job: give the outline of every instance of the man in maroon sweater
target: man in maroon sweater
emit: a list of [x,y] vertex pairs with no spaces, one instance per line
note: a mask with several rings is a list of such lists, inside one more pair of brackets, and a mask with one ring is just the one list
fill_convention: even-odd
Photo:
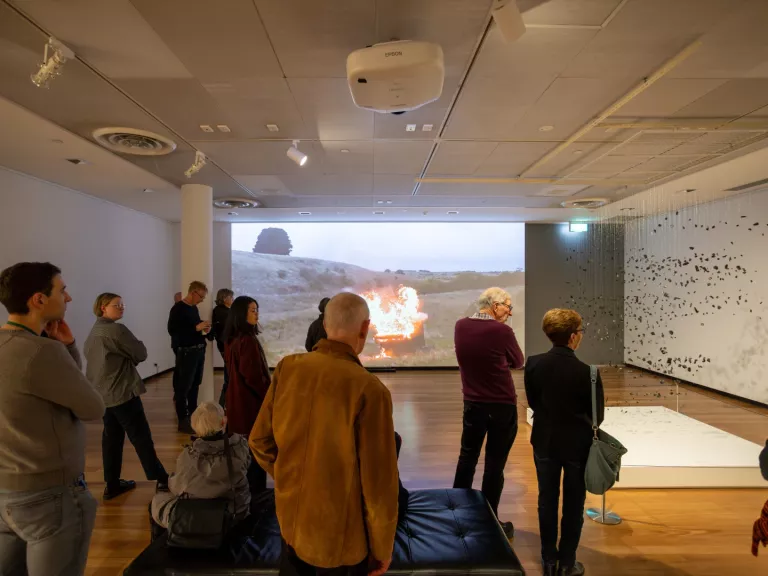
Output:
[[[478,302],[479,312],[470,317],[458,320],[455,327],[455,348],[461,375],[464,404],[461,446],[453,488],[471,489],[477,463],[486,434],[487,439],[482,490],[496,516],[504,482],[504,468],[518,429],[517,398],[510,371],[523,367],[524,357],[512,329],[504,323],[512,316],[511,296],[500,288],[489,288],[481,296]],[[514,535],[513,522],[503,522],[502,526],[509,539]]]

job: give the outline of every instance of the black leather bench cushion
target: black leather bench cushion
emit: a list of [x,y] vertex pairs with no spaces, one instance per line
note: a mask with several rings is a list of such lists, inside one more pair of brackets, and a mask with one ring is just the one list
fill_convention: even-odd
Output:
[[[390,573],[404,575],[427,571],[457,575],[523,575],[524,571],[482,494],[473,490],[442,489],[414,491],[410,493],[407,513],[398,526]],[[272,491],[267,491],[256,501],[250,518],[244,522],[244,535],[234,539],[227,550],[216,553],[168,549],[164,538],[158,539],[142,552],[124,572],[124,576],[151,576],[273,574],[277,572],[281,544]]]

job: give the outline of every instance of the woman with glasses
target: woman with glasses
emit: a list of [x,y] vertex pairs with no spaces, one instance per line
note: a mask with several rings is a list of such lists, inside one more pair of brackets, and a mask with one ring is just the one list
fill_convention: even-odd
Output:
[[93,309],[97,319],[84,345],[84,351],[87,362],[86,376],[101,395],[106,405],[106,411],[103,418],[102,451],[105,486],[104,499],[109,500],[135,488],[136,481],[120,479],[125,434],[134,446],[148,480],[157,480],[159,490],[167,487],[168,475],[156,453],[149,426],[140,397],[146,390],[136,366],[147,359],[147,349],[126,326],[118,322],[123,318],[125,307],[120,295],[105,292],[97,297]]
[[[593,422],[590,366],[577,358],[575,352],[582,343],[585,331],[582,318],[575,310],[551,309],[543,317],[542,328],[553,346],[549,352],[529,357],[525,365],[524,382],[528,403],[533,412],[533,427],[531,435],[539,490],[538,505],[543,571],[544,576],[579,576],[584,574],[584,566],[575,559],[583,523],[584,504],[586,496],[585,475],[586,463],[593,436],[593,425],[599,426],[603,420],[604,408],[603,388],[599,370],[596,377],[596,410],[597,422]],[[561,479],[563,498],[560,540],[558,545],[558,513]]]
[[[245,437],[249,436],[270,385],[271,378],[264,351],[257,337],[258,332],[259,308],[257,300],[246,296],[240,296],[233,301],[224,334],[225,346],[225,362],[229,377],[225,403],[227,411],[228,431]],[[251,492],[256,493],[266,488],[266,472],[253,460],[248,471],[248,476]]]

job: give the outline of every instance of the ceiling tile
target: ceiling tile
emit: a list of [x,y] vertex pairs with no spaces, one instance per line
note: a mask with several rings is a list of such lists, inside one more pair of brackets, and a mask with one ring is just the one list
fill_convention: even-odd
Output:
[[555,143],[545,142],[503,142],[498,144],[494,150],[480,165],[475,172],[475,176],[499,176],[514,177],[519,175],[529,166],[555,147]]
[[529,76],[522,83],[519,78],[508,77],[504,78],[486,77],[472,75],[463,88],[444,133],[444,137],[450,139],[462,139],[503,140],[510,139],[510,135],[518,122],[536,102],[554,80],[554,75],[547,74],[536,76]]
[[420,174],[434,145],[433,141],[375,141],[374,146],[374,174],[391,174],[416,175]]
[[677,79],[664,77],[625,105],[614,114],[612,120],[618,117],[651,117],[662,118],[671,115],[724,84],[727,80],[717,79]]
[[282,77],[282,72],[252,0],[228,0],[224,2],[211,2],[207,0],[132,0],[132,4],[136,7],[144,18],[191,72],[203,83],[224,82],[241,78],[270,77]]
[[411,196],[416,185],[417,174],[411,175],[377,174],[374,177],[374,187],[373,192],[376,197],[395,196]]
[[[571,78],[559,78],[553,82],[537,102],[527,110],[524,116],[514,127],[508,137],[515,140],[526,141],[552,141],[565,140],[612,103],[630,88],[625,80],[617,79]],[[553,126],[552,131],[540,131],[541,126]]]
[[472,175],[496,148],[497,143],[493,142],[447,141],[441,141],[430,161],[427,174],[432,175]]
[[284,184],[294,195],[301,196],[370,196],[373,190],[373,175],[357,174],[323,175],[316,176],[315,175],[285,175],[280,177]]
[[677,117],[688,117],[695,118],[708,117],[723,118],[740,117],[768,105],[768,78],[764,79],[737,79],[729,81],[708,93],[689,105],[677,111],[673,116]]
[[374,113],[356,107],[352,100],[346,79],[326,78],[294,78],[287,80],[309,134],[322,140],[353,140],[358,139],[367,140],[373,137]]
[[315,0],[255,0],[258,12],[268,32],[283,71],[288,78],[346,78],[346,57],[353,51],[374,43],[376,10],[374,0],[337,0],[333,2],[319,2]]
[[369,141],[323,141],[316,145],[322,149],[322,169],[325,174],[372,174],[374,165],[373,142]]
[[595,30],[571,29],[528,29],[522,37],[512,44],[506,43],[497,28],[493,27],[489,32],[485,39],[472,68],[472,75],[507,78],[514,78],[519,82],[525,82],[529,74],[542,75],[556,75],[562,72],[596,34]]
[[600,26],[619,4],[622,0],[551,0],[525,13],[524,18],[526,24],[555,25],[571,25]]
[[[45,29],[69,47],[80,57],[112,79],[127,78],[192,78],[191,74],[128,0],[71,0],[64,2],[53,0],[37,0],[33,2],[13,2],[17,6]],[[131,39],[124,42],[119,39]]]

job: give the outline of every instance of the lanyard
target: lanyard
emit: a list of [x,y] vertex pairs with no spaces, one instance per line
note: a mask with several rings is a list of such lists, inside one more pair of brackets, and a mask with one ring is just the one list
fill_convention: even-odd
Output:
[[7,325],[12,326],[23,329],[24,330],[36,336],[40,336],[38,334],[28,327],[22,324],[10,321],[9,322],[8,320]]

